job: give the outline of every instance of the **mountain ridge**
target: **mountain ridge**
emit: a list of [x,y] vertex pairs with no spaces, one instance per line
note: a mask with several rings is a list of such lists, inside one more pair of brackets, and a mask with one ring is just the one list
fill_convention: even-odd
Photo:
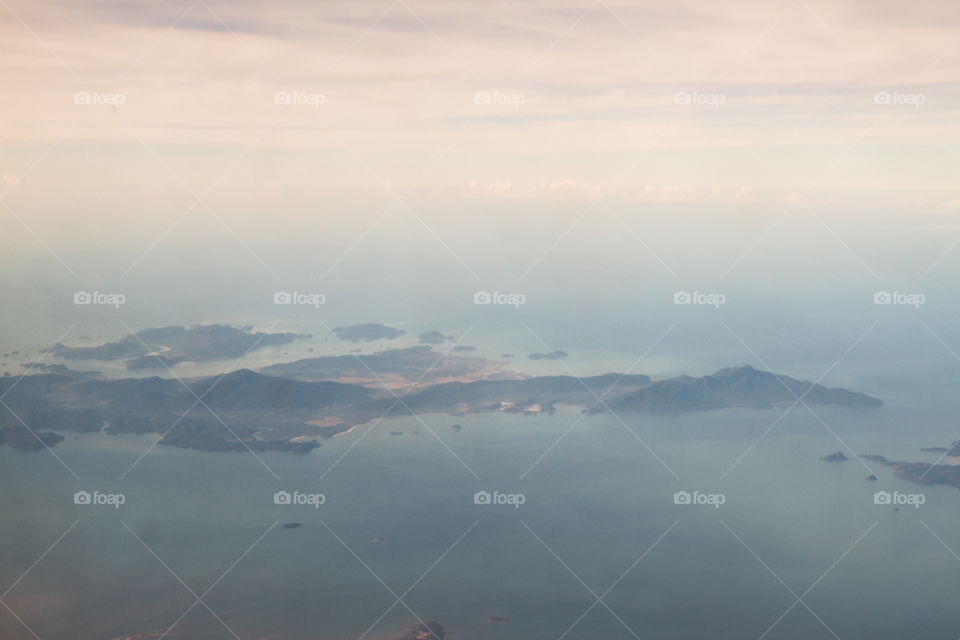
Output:
[[[0,415],[1,442],[29,451],[31,438],[40,448],[57,443],[57,431],[162,434],[161,444],[211,451],[272,450],[304,452],[321,445],[319,440],[384,416],[429,413],[463,414],[496,412],[551,415],[559,404],[578,406],[591,413],[693,412],[732,408],[763,409],[797,401],[860,408],[880,407],[883,401],[861,393],[801,381],[748,366],[727,367],[702,377],[678,376],[658,380],[644,374],[611,373],[585,377],[569,375],[487,378],[420,382],[422,366],[437,355],[428,346],[415,349],[391,351],[381,358],[368,361],[402,372],[397,392],[374,372],[361,383],[313,379],[321,371],[343,375],[342,361],[322,361],[320,369],[306,370],[295,362],[287,370],[297,377],[284,377],[246,369],[181,381],[173,378],[110,378],[100,375],[75,375],[65,368],[16,378],[0,378],[0,391],[11,410]],[[471,358],[466,369],[472,372],[478,358]]]

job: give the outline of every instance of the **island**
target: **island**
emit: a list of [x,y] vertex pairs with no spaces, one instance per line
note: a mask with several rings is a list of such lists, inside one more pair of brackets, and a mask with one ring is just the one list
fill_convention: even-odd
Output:
[[272,365],[259,369],[260,373],[273,376],[304,381],[328,381],[404,389],[414,383],[465,382],[477,380],[521,378],[521,374],[503,369],[504,363],[474,356],[444,355],[429,345],[415,345],[411,347],[386,349],[367,354],[330,355],[313,357]]
[[838,450],[837,452],[823,456],[821,460],[828,462],[843,462],[848,460],[848,458],[843,452]]
[[[479,357],[440,353],[427,344],[360,355],[320,356],[267,366],[257,371],[246,369],[182,380],[175,377],[116,378],[97,372],[77,372],[57,362],[18,378],[0,377],[0,391],[9,410],[0,412],[0,445],[30,452],[52,447],[63,441],[63,433],[156,434],[157,444],[213,452],[310,452],[328,438],[384,417],[429,414],[466,415],[474,413],[502,413],[523,416],[552,415],[560,405],[577,407],[590,414],[678,413],[730,409],[769,410],[795,402],[798,395],[811,405],[831,405],[860,410],[882,406],[880,399],[844,389],[830,388],[745,366],[726,368],[706,376],[657,378],[648,375],[611,373],[593,376],[531,376],[502,368],[504,364]],[[244,328],[220,334],[254,336]],[[847,458],[840,451],[824,459],[839,462]],[[930,474],[933,479],[955,470],[943,465],[943,473]],[[453,424],[450,429],[461,431],[461,424]]]
[[333,331],[336,336],[342,340],[354,342],[363,341],[372,341],[386,339],[391,340],[405,334],[407,332],[377,323],[361,324],[334,328]]
[[225,325],[196,325],[191,327],[173,326],[146,329],[112,342],[107,342],[97,345],[72,347],[58,343],[49,348],[49,353],[67,360],[125,361],[127,369],[132,370],[169,368],[180,362],[239,358],[250,352],[270,347],[286,345],[298,339],[310,337],[291,333],[272,333],[254,332],[251,327],[237,327]]
[[902,461],[892,461],[881,455],[871,454],[864,454],[859,457],[891,468],[896,476],[907,481],[927,486],[940,485],[960,488],[960,464],[952,463],[945,463],[943,459],[954,454],[960,453],[956,442],[948,449],[943,449],[944,454],[939,461],[934,463]]
[[8,427],[0,427],[0,447],[5,445],[17,450],[27,452],[39,451],[45,448],[52,447],[65,439],[65,438],[57,433],[51,432],[33,432],[22,426],[10,426]]
[[420,343],[425,344],[440,344],[453,339],[450,337],[445,335],[439,331],[431,330],[419,334],[417,336]]
[[561,350],[556,350],[548,353],[532,353],[527,355],[527,358],[531,360],[558,360],[566,357],[570,354]]

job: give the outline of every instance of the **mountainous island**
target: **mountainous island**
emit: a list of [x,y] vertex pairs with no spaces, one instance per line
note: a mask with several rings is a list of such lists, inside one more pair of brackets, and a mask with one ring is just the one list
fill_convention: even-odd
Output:
[[[96,372],[77,372],[57,362],[21,377],[0,377],[0,396],[7,408],[0,412],[0,443],[28,452],[57,444],[65,433],[160,434],[160,444],[216,452],[248,450],[308,452],[333,435],[385,416],[434,413],[465,415],[471,413],[553,414],[557,405],[578,406],[591,413],[688,412],[732,408],[765,409],[794,402],[801,395],[805,403],[865,409],[882,406],[882,401],[860,393],[808,383],[745,366],[725,369],[701,377],[681,376],[659,379],[643,374],[607,374],[580,378],[568,375],[530,376],[503,369],[503,363],[481,357],[439,352],[429,343],[371,353],[312,357],[268,366],[256,371],[246,369],[181,381],[174,377],[112,378]],[[198,359],[235,351],[238,342],[248,345],[250,336],[273,344],[298,338],[293,334],[259,334],[218,325],[213,328],[147,330],[136,334],[154,348],[164,348],[168,358]],[[146,354],[127,338],[97,347],[61,348],[56,355],[74,360],[81,351],[92,358],[140,358]]]
[[119,340],[92,346],[70,347],[59,343],[50,348],[51,353],[66,360],[124,361],[127,369],[133,370],[170,367],[183,361],[206,361],[241,357],[249,352],[269,347],[286,345],[309,336],[290,333],[272,333],[254,332],[251,327],[236,327],[225,325],[198,325],[193,327],[173,326],[147,329],[127,336]]

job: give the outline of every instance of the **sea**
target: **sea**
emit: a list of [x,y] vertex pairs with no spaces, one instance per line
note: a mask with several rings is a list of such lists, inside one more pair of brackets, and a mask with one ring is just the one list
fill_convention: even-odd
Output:
[[[585,415],[579,407],[560,406],[554,415],[471,414],[394,417],[354,428],[307,454],[205,453],[154,444],[158,436],[72,435],[52,450],[28,454],[0,447],[0,635],[4,640],[152,638],[230,640],[390,640],[416,633],[415,625],[436,621],[456,640],[647,639],[957,638],[960,630],[956,593],[960,584],[960,490],[913,484],[896,478],[888,468],[855,456],[874,452],[895,460],[935,460],[921,447],[946,446],[958,437],[952,414],[924,415],[907,405],[890,404],[876,411],[797,406],[760,410],[726,410],[674,415]],[[841,450],[849,460],[828,463],[820,458]]]

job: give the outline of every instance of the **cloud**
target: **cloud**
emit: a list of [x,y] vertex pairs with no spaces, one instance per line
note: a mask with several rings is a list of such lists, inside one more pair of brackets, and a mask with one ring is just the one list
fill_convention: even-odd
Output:
[[[0,61],[5,80],[0,87],[0,135],[6,143],[33,145],[36,157],[72,123],[77,123],[58,147],[73,151],[97,149],[99,167],[74,163],[80,185],[86,172],[123,170],[133,185],[167,178],[163,173],[140,166],[141,143],[173,155],[222,158],[222,169],[251,148],[247,162],[273,166],[278,181],[308,173],[332,188],[366,181],[361,161],[407,185],[440,158],[423,185],[438,190],[455,184],[466,193],[515,194],[523,188],[540,197],[597,193],[635,159],[647,172],[623,185],[654,201],[687,200],[717,184],[734,200],[749,201],[751,193],[735,191],[747,183],[756,191],[780,181],[757,171],[756,160],[744,147],[765,158],[787,184],[808,185],[854,143],[871,122],[887,118],[849,153],[872,152],[871,161],[838,176],[841,185],[882,186],[894,180],[922,182],[925,171],[905,176],[897,164],[904,161],[903,146],[911,145],[910,166],[923,168],[939,150],[927,127],[947,141],[960,135],[955,94],[960,55],[940,56],[954,43],[957,18],[946,5],[932,2],[868,4],[865,0],[796,4],[780,23],[784,7],[743,0],[677,6],[612,0],[588,7],[577,1],[464,4],[427,0],[408,4],[275,2],[268,11],[252,0],[210,0],[195,6],[179,19],[189,4],[104,0],[86,2],[9,0],[9,6],[37,35],[0,10],[5,39]],[[873,104],[881,75],[884,87],[920,83],[919,69],[931,69],[918,89],[928,98],[922,109]],[[674,103],[678,90],[723,94],[722,107]],[[73,103],[77,91],[123,94],[123,106]],[[524,104],[475,104],[476,91],[498,89],[501,93],[524,96]],[[278,104],[274,95],[283,91],[324,96],[324,101]],[[937,173],[935,186],[948,186],[951,177]],[[824,151],[822,159],[800,156],[809,149]],[[462,189],[472,178],[479,186]]]
[[475,180],[471,180],[468,184],[469,195],[476,197],[489,196],[507,196],[513,194],[513,182],[508,180],[506,181],[497,181],[492,183],[482,184]]
[[648,202],[679,202],[691,199],[696,196],[696,189],[688,187],[673,185],[648,185],[643,186],[640,191],[632,195],[636,199]]

